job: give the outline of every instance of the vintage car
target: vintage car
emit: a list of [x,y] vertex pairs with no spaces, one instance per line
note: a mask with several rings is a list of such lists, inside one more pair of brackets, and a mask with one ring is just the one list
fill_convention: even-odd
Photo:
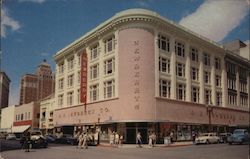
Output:
[[195,143],[196,145],[199,144],[207,144],[214,143],[218,143],[220,142],[220,138],[215,134],[217,133],[205,133],[200,135],[195,139]]
[[60,137],[55,139],[55,143],[65,144],[76,145],[78,142],[77,138],[70,134],[64,134]]
[[233,143],[243,144],[244,143],[249,143],[249,135],[247,130],[245,129],[235,129],[232,135],[227,138],[228,143],[231,145]]
[[231,133],[221,133],[219,134],[220,142],[221,143],[227,143],[228,142],[227,139],[230,135],[231,137]]
[[7,140],[16,140],[16,135],[11,133],[9,134],[7,134],[6,139]]
[[[29,130],[30,138],[31,147],[34,148],[46,148],[48,146],[48,142],[47,141],[42,134],[40,130]],[[22,147],[24,147],[27,141],[27,136],[25,137],[24,135],[23,137],[20,141],[20,142],[22,145]]]

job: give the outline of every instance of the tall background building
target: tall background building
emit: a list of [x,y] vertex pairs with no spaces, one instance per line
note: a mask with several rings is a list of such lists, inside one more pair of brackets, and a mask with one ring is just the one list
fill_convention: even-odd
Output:
[[0,72],[0,104],[1,108],[7,107],[8,106],[9,98],[9,86],[10,82],[11,82],[9,78],[6,74],[5,72]]
[[50,95],[54,92],[54,76],[52,72],[52,70],[49,64],[48,64],[45,59],[38,67],[36,73],[34,74],[26,74],[21,78],[20,89],[20,105],[23,104],[29,103],[33,101],[37,101],[42,99]]

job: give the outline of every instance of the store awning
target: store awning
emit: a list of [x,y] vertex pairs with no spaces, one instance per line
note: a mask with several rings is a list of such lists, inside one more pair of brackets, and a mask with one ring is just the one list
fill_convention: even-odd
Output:
[[13,126],[12,129],[12,133],[22,133],[31,127],[30,125],[24,125],[22,126]]

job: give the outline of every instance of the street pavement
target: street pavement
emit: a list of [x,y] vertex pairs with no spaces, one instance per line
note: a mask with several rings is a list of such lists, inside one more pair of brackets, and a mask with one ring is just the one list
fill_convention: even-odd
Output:
[[226,159],[249,159],[249,145],[236,145],[220,144],[200,145],[176,146],[174,147],[168,146],[169,147],[159,146],[150,149],[146,144],[142,148],[138,148],[134,145],[135,146],[129,146],[125,145],[122,147],[117,148],[104,146],[91,146],[87,149],[77,149],[76,146],[51,144],[48,148],[44,149],[32,149],[31,152],[25,152],[22,150],[13,150],[2,152],[0,159],[63,159],[164,159]]

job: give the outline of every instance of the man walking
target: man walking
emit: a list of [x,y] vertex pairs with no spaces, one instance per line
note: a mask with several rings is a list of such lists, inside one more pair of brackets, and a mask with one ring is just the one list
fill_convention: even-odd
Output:
[[140,133],[141,132],[138,132],[136,137],[139,148],[142,148],[142,144],[141,146],[142,142],[142,137]]

